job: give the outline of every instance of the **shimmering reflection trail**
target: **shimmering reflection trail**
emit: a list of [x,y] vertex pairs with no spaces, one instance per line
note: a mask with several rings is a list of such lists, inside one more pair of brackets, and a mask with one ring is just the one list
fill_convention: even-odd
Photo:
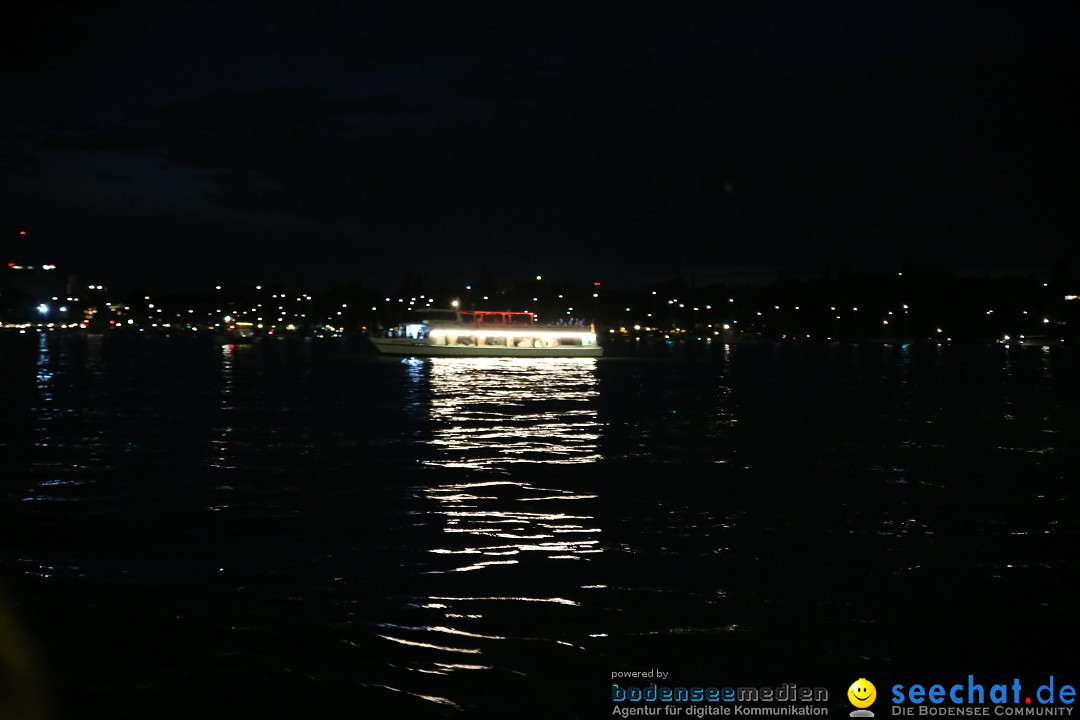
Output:
[[440,504],[430,513],[445,518],[446,547],[433,548],[430,552],[451,557],[447,566],[429,571],[434,573],[473,571],[496,565],[515,565],[525,553],[537,553],[554,560],[578,560],[589,554],[601,552],[597,537],[600,531],[592,522],[592,516],[574,510],[571,502],[595,499],[596,495],[575,493],[571,491],[540,488],[525,482],[500,482],[450,483],[427,488],[425,494]]
[[36,385],[40,399],[36,408],[38,421],[35,431],[34,445],[38,447],[49,447],[51,440],[51,434],[49,430],[50,421],[56,418],[58,413],[55,408],[56,401],[54,389],[54,373],[52,356],[45,334],[40,334],[38,340],[39,350],[36,365]]
[[230,448],[230,437],[233,433],[232,418],[236,411],[234,404],[235,384],[235,346],[231,344],[224,344],[220,349],[221,368],[220,409],[222,421],[215,429],[215,437],[212,442],[214,452],[209,463],[211,467],[222,469],[228,469],[236,467],[230,462],[229,452]]
[[[416,568],[422,591],[392,622],[381,623],[376,633],[408,675],[391,681],[386,687],[410,692],[432,703],[454,705],[462,696],[462,683],[485,687],[526,683],[541,667],[562,666],[583,649],[555,638],[549,629],[575,623],[568,614],[580,613],[577,584],[550,581],[603,554],[600,526],[594,514],[598,495],[537,480],[522,464],[590,463],[599,460],[596,361],[592,359],[452,358],[410,362],[410,376],[416,383],[429,382],[432,457],[428,461],[431,482],[415,487],[413,495],[428,546]],[[506,476],[510,463],[522,470]]]
[[430,363],[430,417],[434,425],[432,444],[438,456],[426,463],[445,467],[490,468],[513,462],[577,463],[594,462],[600,459],[598,451],[599,426],[595,404],[597,396],[596,360],[591,358],[436,358],[411,362]]

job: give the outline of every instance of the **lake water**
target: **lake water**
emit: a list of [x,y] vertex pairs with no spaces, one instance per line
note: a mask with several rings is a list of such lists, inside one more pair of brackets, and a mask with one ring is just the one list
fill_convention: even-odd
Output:
[[0,510],[4,535],[0,567],[10,602],[34,644],[58,717],[610,717],[612,673],[660,668],[678,685],[828,686],[835,714],[847,712],[843,691],[858,676],[905,683],[962,681],[969,673],[1036,679],[1075,672],[1080,406],[1080,357],[1074,349],[799,344],[746,346],[615,346],[598,359],[388,359],[371,354],[361,340],[282,341],[222,348],[200,339],[42,335],[0,336]]

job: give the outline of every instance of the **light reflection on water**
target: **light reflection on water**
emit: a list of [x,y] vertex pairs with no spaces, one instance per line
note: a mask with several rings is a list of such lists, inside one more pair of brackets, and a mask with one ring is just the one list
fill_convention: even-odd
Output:
[[[561,643],[542,639],[543,630],[528,627],[539,618],[568,620],[564,614],[580,611],[580,602],[565,595],[576,591],[573,583],[535,583],[533,579],[558,577],[561,562],[597,560],[604,552],[600,525],[592,512],[599,495],[587,490],[562,488],[502,474],[513,464],[541,462],[545,464],[590,463],[601,460],[598,445],[601,429],[597,414],[598,384],[595,359],[443,358],[406,361],[411,382],[426,391],[413,395],[428,411],[432,457],[423,463],[431,469],[433,482],[413,489],[421,511],[437,527],[419,570],[428,593],[416,597],[407,621],[381,623],[376,633],[382,640],[414,652],[402,665],[410,671],[433,679],[461,673],[525,674],[523,667],[490,660],[515,653],[506,647],[530,646],[532,655]],[[434,704],[452,704],[452,688],[435,686],[414,694]],[[402,678],[400,689],[418,683]]]
[[527,482],[448,483],[427,488],[424,493],[439,504],[430,512],[444,518],[447,547],[432,548],[431,553],[448,556],[449,566],[431,572],[459,572],[477,570],[492,566],[517,564],[523,553],[536,553],[554,560],[580,560],[591,554],[602,552],[593,517],[573,508],[579,501],[596,499],[597,495],[537,487]]
[[[598,394],[595,358],[436,358],[410,361],[429,365],[430,401],[429,412],[433,427],[432,445],[439,456],[426,464],[474,469],[491,469],[506,463],[542,461],[546,463],[587,463],[599,460],[598,444],[600,429],[595,404]],[[413,379],[422,377],[413,371]]]
[[38,338],[39,349],[36,364],[35,382],[39,397],[40,403],[36,409],[39,424],[35,428],[36,438],[34,444],[38,447],[48,447],[52,440],[49,430],[49,424],[57,415],[54,384],[54,373],[52,357],[46,334],[42,332]]
[[[432,443],[441,454],[427,465],[482,470],[497,468],[504,463],[527,462],[541,456],[549,463],[584,463],[598,460],[599,424],[594,403],[597,397],[596,360],[588,358],[458,358],[432,360],[430,372],[430,415],[434,426]],[[588,492],[539,486],[522,479],[462,481],[456,473],[454,479],[423,488],[422,495],[435,504],[429,512],[442,520],[445,545],[429,550],[445,562],[430,573],[473,571],[516,564],[527,555],[554,560],[581,560],[601,551],[595,519],[580,507],[598,496]]]
[[235,381],[235,346],[230,343],[220,346],[221,373],[220,386],[220,414],[221,418],[216,428],[216,438],[212,440],[213,454],[210,463],[211,467],[226,469],[234,467],[229,456],[230,444],[230,438],[233,432],[232,423],[232,418],[236,410],[234,403]]

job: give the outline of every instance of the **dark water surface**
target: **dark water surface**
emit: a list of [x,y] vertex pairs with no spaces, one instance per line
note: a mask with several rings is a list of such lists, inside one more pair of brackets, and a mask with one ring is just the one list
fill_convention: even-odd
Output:
[[0,516],[3,522],[0,568],[11,602],[36,643],[59,717],[609,717],[611,672],[661,667],[680,685],[823,685],[835,692],[839,714],[847,685],[858,676],[903,682],[948,682],[981,672],[1013,678],[1075,671],[1080,397],[1078,354],[1070,348],[784,345],[642,350],[599,360],[430,359],[401,361],[372,356],[360,342],[300,341],[223,348],[195,339],[84,337],[58,335],[0,336]]

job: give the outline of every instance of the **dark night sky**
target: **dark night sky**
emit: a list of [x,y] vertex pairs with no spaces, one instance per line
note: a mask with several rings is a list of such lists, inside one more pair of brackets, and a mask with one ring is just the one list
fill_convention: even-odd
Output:
[[754,268],[815,272],[825,268],[888,269],[911,263],[964,271],[1047,271],[1055,257],[1077,262],[1077,79],[1079,3],[853,3],[589,2],[175,3],[106,1],[31,4],[5,25],[0,71],[5,96],[0,124],[0,231],[5,255],[18,255],[18,230],[30,230],[34,257],[107,283],[204,287],[217,282],[280,282],[313,289],[352,280],[393,287],[402,271],[462,281],[483,268],[509,279],[535,274],[644,277],[693,271],[706,278]]

